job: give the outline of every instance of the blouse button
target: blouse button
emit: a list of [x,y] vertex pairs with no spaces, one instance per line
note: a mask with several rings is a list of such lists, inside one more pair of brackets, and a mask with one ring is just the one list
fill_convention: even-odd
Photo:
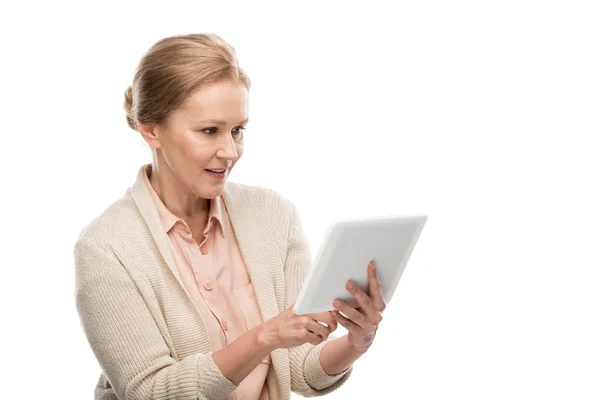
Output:
[[213,283],[209,280],[208,280],[204,282],[204,288],[209,291],[212,290],[213,286]]
[[201,246],[200,250],[203,255],[205,255],[207,253],[207,249],[205,245]]
[[228,329],[228,326],[226,321],[223,321],[222,324],[223,329],[226,330]]

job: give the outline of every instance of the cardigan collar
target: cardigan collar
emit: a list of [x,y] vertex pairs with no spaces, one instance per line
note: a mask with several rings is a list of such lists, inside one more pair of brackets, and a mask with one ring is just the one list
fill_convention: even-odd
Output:
[[[276,316],[279,312],[269,267],[268,263],[272,261],[275,250],[265,246],[263,235],[258,234],[257,227],[261,226],[261,216],[253,213],[241,185],[232,182],[226,181],[222,196],[223,202],[227,211],[252,283],[263,319],[266,321]],[[164,229],[160,216],[147,186],[144,181],[144,175],[149,164],[146,164],[139,169],[136,181],[131,188],[131,194],[166,264],[181,286],[185,290],[182,280],[171,249],[168,236]]]

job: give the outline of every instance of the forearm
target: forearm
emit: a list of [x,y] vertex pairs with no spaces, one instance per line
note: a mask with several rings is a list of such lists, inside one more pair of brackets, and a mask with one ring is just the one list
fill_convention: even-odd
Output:
[[233,342],[227,346],[213,353],[212,356],[215,363],[223,375],[232,382],[237,385],[250,374],[263,359],[276,348],[262,339],[261,332],[261,325],[259,325],[240,336]]
[[335,375],[347,369],[359,358],[367,351],[357,350],[352,346],[348,340],[348,335],[344,335],[344,336],[331,341],[322,348],[320,355],[320,361],[323,371],[329,375]]

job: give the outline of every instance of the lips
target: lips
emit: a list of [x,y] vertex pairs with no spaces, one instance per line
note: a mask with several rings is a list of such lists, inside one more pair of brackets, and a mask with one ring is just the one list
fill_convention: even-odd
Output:
[[205,170],[209,176],[210,176],[214,179],[221,181],[225,179],[227,179],[226,178],[228,174],[228,168],[224,169],[205,169]]

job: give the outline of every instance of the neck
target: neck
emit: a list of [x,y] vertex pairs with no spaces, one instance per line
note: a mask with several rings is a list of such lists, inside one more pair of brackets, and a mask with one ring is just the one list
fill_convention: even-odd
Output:
[[153,162],[149,178],[151,184],[159,197],[167,209],[176,216],[185,220],[205,220],[208,216],[210,205],[210,199],[199,198],[192,193],[180,182],[171,174],[169,168],[161,168],[157,162]]

